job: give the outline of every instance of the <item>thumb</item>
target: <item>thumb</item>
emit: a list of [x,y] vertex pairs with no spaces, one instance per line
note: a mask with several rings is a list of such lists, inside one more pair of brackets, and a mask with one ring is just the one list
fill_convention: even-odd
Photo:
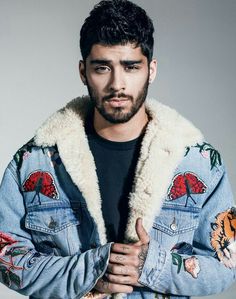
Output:
[[137,243],[146,244],[148,244],[150,240],[149,236],[148,234],[143,226],[142,222],[142,218],[138,218],[136,221],[136,225],[135,226],[136,232],[138,236],[139,240]]

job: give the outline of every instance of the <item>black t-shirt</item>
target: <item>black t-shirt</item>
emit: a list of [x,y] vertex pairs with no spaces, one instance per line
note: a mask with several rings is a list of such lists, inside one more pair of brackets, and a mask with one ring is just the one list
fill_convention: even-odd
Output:
[[93,127],[91,119],[86,121],[86,125],[85,127],[90,149],[94,157],[98,179],[102,203],[102,211],[105,223],[107,233],[108,241],[122,242],[124,238],[124,234],[127,222],[129,194],[132,189],[133,182],[136,166],[138,160],[143,134],[137,138],[133,140],[125,142],[115,142],[105,139],[98,135]]

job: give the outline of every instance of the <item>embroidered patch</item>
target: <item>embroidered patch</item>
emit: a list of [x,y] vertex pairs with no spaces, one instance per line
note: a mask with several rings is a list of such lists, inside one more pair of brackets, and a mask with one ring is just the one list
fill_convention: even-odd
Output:
[[171,251],[174,252],[181,254],[185,254],[190,255],[193,253],[193,246],[189,243],[184,242],[180,242],[176,244],[175,244],[173,248],[172,247]]
[[16,153],[13,158],[15,160],[17,167],[17,169],[20,169],[21,166],[23,161],[24,160],[29,157],[30,153],[32,152],[32,148],[36,145],[33,137],[32,139],[20,148]]
[[185,155],[183,156],[187,156],[191,148],[192,147],[188,146],[187,145]]
[[15,243],[17,243],[17,241],[16,241],[10,236],[2,232],[0,232],[0,256],[4,256],[8,247],[14,244]]
[[[201,145],[197,143],[198,144],[192,147],[198,148],[201,155],[205,158],[210,158],[210,160],[211,170],[218,165],[222,165],[222,162],[220,154],[211,144],[205,142]],[[186,147],[186,151],[185,155],[186,157],[190,150],[190,147]]]
[[23,160],[27,160],[29,158],[30,154],[30,152],[28,151],[24,153],[23,156]]
[[59,199],[59,195],[57,190],[53,176],[48,172],[38,170],[33,172],[32,172],[24,182],[22,187],[24,192],[31,192],[35,191],[35,194],[32,200],[32,203],[37,196],[40,202],[40,193],[50,198],[55,199]]
[[232,208],[218,214],[217,214],[215,222],[211,224],[212,231],[210,235],[211,237],[211,245],[215,251],[219,259],[226,267],[231,268],[236,268],[236,208],[232,206]]
[[177,253],[173,253],[173,252],[171,253],[172,257],[172,263],[177,266],[177,273],[179,274],[181,269],[184,268],[184,270],[190,274],[191,274],[192,277],[196,279],[197,278],[200,271],[200,265],[199,260],[194,256],[189,257],[191,258],[183,259],[182,256]]
[[190,274],[191,274],[193,278],[197,278],[200,271],[200,264],[198,259],[194,256],[191,257],[183,260],[184,262],[184,267],[185,271],[186,271]]
[[193,202],[195,204],[197,203],[191,195],[192,194],[202,194],[206,192],[207,188],[207,187],[203,181],[194,173],[190,172],[186,172],[184,173],[180,173],[176,175],[173,179],[170,187],[169,187],[167,195],[169,200],[175,200],[186,195],[187,196],[185,206],[186,207],[188,203],[189,197]]
[[0,257],[1,255],[0,262],[0,271],[2,275],[3,283],[9,287],[13,284],[12,283],[16,285],[17,287],[21,287],[21,282],[20,277],[13,272],[13,271],[18,270],[23,270],[23,267],[15,266],[14,263],[13,258],[17,256],[26,254],[27,250],[23,247],[14,247],[8,248],[11,246],[16,243],[18,243],[12,237],[2,232],[0,232]]

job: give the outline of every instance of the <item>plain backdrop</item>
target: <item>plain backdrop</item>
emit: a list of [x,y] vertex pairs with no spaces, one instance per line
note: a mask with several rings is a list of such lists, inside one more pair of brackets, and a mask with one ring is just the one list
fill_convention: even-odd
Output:
[[[229,173],[234,193],[236,195],[236,179],[235,162],[236,142],[235,138],[236,120],[236,106],[235,102],[236,82],[236,0],[136,0],[135,2],[145,8],[153,20],[156,29],[155,34],[155,56],[158,60],[158,75],[156,80],[151,86],[149,95],[175,108],[202,130],[207,140],[220,151],[225,161]],[[88,0],[0,0],[0,147],[0,179],[11,157],[19,147],[33,136],[35,131],[48,116],[71,99],[79,95],[86,94],[86,88],[81,84],[78,72],[78,62],[80,58],[79,43],[79,32],[84,19],[97,1]],[[0,299],[9,299],[26,298],[0,285]],[[214,295],[209,298],[235,299],[236,283],[229,290],[220,295]]]

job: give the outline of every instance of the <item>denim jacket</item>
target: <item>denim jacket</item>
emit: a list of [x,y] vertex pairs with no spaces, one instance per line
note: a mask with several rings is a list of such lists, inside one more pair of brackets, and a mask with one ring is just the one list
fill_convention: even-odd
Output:
[[[33,139],[19,149],[5,171],[0,190],[0,279],[4,284],[20,293],[35,299],[69,299],[86,298],[98,280],[105,273],[108,263],[111,243],[107,243],[105,226],[101,209],[101,202],[94,160],[90,151],[84,128],[84,120],[92,108],[88,97],[73,100],[49,118],[37,131]],[[119,298],[188,298],[192,296],[201,296],[221,292],[236,280],[236,210],[224,165],[219,152],[203,139],[201,132],[174,110],[154,100],[146,100],[146,110],[150,118],[142,144],[133,184],[132,191],[129,196],[129,214],[124,242],[137,241],[135,226],[136,218],[142,217],[144,226],[150,236],[149,249],[139,281],[144,286],[135,288],[132,294],[120,294],[112,296]]]

